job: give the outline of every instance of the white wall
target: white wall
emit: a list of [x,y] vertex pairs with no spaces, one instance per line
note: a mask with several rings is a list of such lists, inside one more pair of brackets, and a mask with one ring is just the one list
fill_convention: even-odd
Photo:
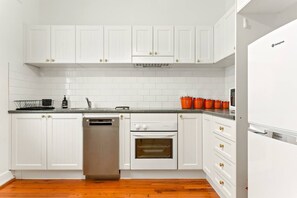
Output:
[[[224,14],[226,5],[224,0],[40,0],[40,20],[42,24],[93,24],[116,25],[126,24],[124,25],[149,24],[156,25],[160,24],[179,25],[212,25]],[[229,2],[235,0],[225,0]]]
[[32,18],[36,18],[33,13],[35,13],[34,8],[38,8],[38,2],[33,0],[26,0],[26,3],[24,3],[20,0],[0,0],[0,27],[1,25],[0,34],[0,65],[1,69],[0,76],[0,123],[1,127],[0,136],[0,185],[8,181],[12,176],[9,171],[9,125],[8,104],[8,65],[11,67],[23,67],[23,21],[31,22],[33,23],[38,21],[31,21]]

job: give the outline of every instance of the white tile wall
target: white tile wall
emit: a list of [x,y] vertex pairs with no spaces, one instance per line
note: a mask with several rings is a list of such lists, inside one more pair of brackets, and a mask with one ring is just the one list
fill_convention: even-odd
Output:
[[226,100],[230,99],[229,98],[229,89],[231,88],[235,88],[235,66],[230,66],[225,69],[225,92]]
[[[219,99],[223,100],[227,98],[226,92],[226,86],[230,86],[232,77],[231,73],[223,68],[210,68],[212,69],[198,68],[189,69],[181,68],[158,68],[154,69],[142,68],[66,68],[62,69],[54,68],[49,68],[33,69],[30,71],[11,71],[10,79],[11,85],[10,84],[11,95],[10,100],[25,98],[26,94],[30,98],[51,98],[55,100],[55,106],[60,107],[63,95],[67,95],[71,108],[88,107],[84,97],[89,97],[95,107],[114,107],[120,105],[127,105],[132,107],[147,108],[178,108],[180,105],[179,100],[180,96],[189,95],[196,97]],[[18,75],[20,75],[26,83],[19,82]]]

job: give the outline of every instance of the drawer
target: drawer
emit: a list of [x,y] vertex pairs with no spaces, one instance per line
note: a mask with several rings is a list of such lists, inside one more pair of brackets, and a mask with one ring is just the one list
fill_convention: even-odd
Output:
[[234,163],[236,163],[236,146],[235,142],[232,142],[232,141],[218,135],[215,135],[214,142],[214,147],[215,151],[220,154],[228,160],[229,160]]
[[236,168],[235,164],[232,163],[227,160],[224,159],[220,154],[216,153],[215,152],[214,159],[214,166],[217,172],[219,172],[223,177],[229,181],[234,185],[236,185]]
[[213,131],[218,134],[229,139],[233,141],[236,141],[236,125],[234,120],[231,120],[223,118],[218,117],[214,117]]
[[224,196],[222,197],[231,198],[235,198],[236,196],[236,190],[235,186],[233,186],[230,182],[225,179],[216,171],[214,173],[214,181],[215,185],[219,188],[221,193],[223,193]]

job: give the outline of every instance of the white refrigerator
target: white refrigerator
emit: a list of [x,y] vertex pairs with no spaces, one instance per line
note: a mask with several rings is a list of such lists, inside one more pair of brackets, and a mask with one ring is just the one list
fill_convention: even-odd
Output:
[[270,33],[251,44],[248,49],[248,118],[249,122],[248,141],[248,198],[297,198],[297,20],[296,20]]

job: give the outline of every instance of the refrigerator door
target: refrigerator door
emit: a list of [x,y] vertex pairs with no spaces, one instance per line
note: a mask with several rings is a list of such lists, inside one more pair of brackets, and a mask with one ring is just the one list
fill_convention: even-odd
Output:
[[296,20],[278,29],[256,41],[249,46],[248,53],[248,113],[249,123],[262,125],[280,129],[292,131],[297,133],[297,121],[296,117],[297,105],[297,28],[297,20]]
[[249,131],[248,136],[248,189],[249,198],[297,198],[297,181],[296,183],[297,173],[296,169],[297,165],[297,144],[296,137],[288,136],[277,133],[269,132],[265,135]]

